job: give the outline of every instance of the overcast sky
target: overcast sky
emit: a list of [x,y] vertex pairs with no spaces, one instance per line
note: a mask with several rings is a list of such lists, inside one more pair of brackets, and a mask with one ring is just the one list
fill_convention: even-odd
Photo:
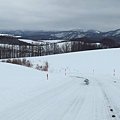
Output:
[[120,0],[0,0],[0,29],[9,29],[16,30],[14,29],[21,30],[61,30],[80,29],[94,29],[102,31],[106,31],[110,30],[119,29],[120,27]]

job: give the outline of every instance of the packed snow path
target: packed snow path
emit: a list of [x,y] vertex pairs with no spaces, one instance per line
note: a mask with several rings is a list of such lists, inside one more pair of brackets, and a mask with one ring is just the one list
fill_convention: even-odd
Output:
[[[68,78],[71,80],[52,88],[51,89],[36,96],[23,102],[21,102],[12,107],[10,107],[0,112],[0,120],[81,120],[79,119],[86,120],[119,120],[120,118],[120,85],[116,84],[113,79],[108,77],[94,76],[84,76],[88,78],[90,82],[89,85],[85,85],[84,80],[84,78],[73,76]],[[116,115],[113,119],[112,115]],[[110,109],[114,109],[111,112]]]

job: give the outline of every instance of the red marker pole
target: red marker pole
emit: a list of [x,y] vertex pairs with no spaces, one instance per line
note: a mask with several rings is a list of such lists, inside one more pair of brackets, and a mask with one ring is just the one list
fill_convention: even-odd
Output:
[[65,70],[65,76],[66,74],[66,68]]
[[48,79],[48,66],[46,66],[47,76],[47,81]]
[[113,76],[115,76],[115,68],[114,71]]
[[48,72],[47,74],[47,81],[48,79]]

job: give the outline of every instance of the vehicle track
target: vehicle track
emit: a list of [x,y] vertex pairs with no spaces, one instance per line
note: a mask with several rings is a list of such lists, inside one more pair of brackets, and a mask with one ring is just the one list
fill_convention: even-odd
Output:
[[[103,84],[102,86],[103,82],[102,84],[101,81],[94,78],[91,78],[95,80],[98,85],[99,89],[100,88],[103,95],[104,101],[103,100],[104,105],[108,108],[107,109],[109,115],[109,119],[112,120],[120,120],[117,118],[119,118],[115,111],[115,108],[114,104],[113,106],[109,97],[104,89]],[[116,115],[115,116],[113,119],[112,115]],[[107,83],[108,86],[112,84]],[[113,111],[111,111],[112,108]],[[105,84],[105,81],[104,82]]]
[[[63,113],[61,112],[62,117],[64,116],[63,114],[65,114],[71,108],[68,108],[72,106],[74,107],[77,103],[80,98],[80,93],[83,92],[79,85],[80,81],[76,80],[69,81],[69,83],[65,83],[64,85],[60,85],[60,86],[53,89],[49,91],[39,95],[28,101],[26,101],[8,110],[5,110],[7,111],[0,114],[0,119],[3,120],[20,120],[18,119],[27,120],[36,120],[41,118],[42,119],[47,119],[45,113],[48,109],[53,109],[55,110],[53,106],[58,107],[56,108],[57,110],[59,106],[59,102],[60,104],[62,100],[63,102],[62,104],[64,104],[64,97],[66,98],[68,95],[68,97],[75,93],[75,92],[77,93],[73,96],[77,98],[73,98],[74,100],[75,101],[70,101],[71,106],[66,106],[68,107],[63,110]],[[7,115],[7,116],[5,115],[6,113]],[[78,91],[79,88],[79,93]],[[72,89],[72,94],[71,92]],[[64,106],[63,107],[64,109]],[[17,108],[19,109],[16,109]]]
[[19,104],[0,113],[0,120],[80,120],[82,117],[82,120],[117,120],[116,118],[114,119],[112,118],[109,109],[108,111],[110,104],[109,99],[107,100],[108,97],[101,84],[96,79],[92,78],[88,78],[90,82],[90,84],[85,86],[84,81],[85,77],[79,77],[79,75],[76,79],[76,77],[72,77],[70,81],[50,90],[41,94],[40,94],[33,98]]

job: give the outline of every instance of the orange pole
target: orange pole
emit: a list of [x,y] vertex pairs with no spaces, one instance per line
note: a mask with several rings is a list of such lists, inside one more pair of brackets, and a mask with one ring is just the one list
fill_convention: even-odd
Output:
[[65,70],[65,76],[66,74],[66,68]]
[[47,74],[47,81],[48,79],[48,72]]
[[114,71],[113,76],[115,76],[115,68]]

